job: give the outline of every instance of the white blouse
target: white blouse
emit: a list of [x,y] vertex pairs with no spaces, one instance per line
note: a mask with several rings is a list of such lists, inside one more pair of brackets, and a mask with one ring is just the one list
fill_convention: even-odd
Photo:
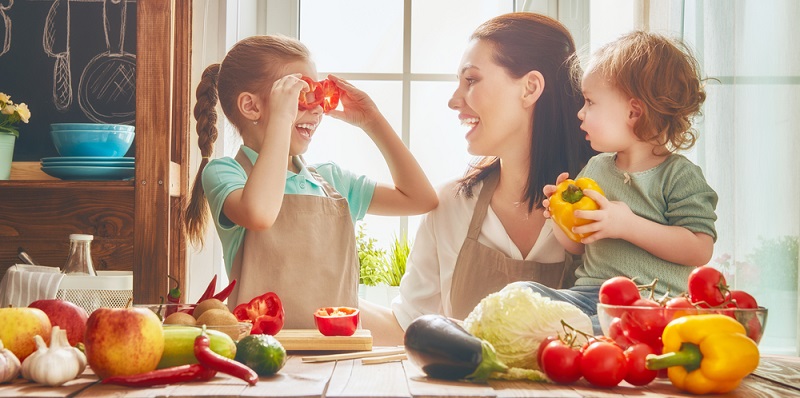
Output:
[[[477,184],[473,189],[473,198],[467,198],[463,195],[456,196],[457,182],[451,181],[438,189],[439,204],[436,209],[425,215],[414,240],[411,252],[408,259],[406,273],[400,284],[400,295],[392,301],[391,307],[398,322],[404,330],[418,316],[434,313],[452,317],[452,309],[449,301],[453,275],[458,254],[466,237],[469,224],[483,183]],[[507,233],[490,205],[478,238],[479,242],[514,259],[523,260],[521,253]],[[553,234],[553,223],[547,219],[533,247],[524,260],[546,263],[560,262],[565,260],[566,253]]]

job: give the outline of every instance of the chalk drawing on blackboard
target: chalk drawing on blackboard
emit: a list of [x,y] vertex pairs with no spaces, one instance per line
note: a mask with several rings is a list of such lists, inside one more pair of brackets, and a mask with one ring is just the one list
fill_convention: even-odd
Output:
[[[79,106],[88,118],[99,123],[133,124],[135,120],[135,55],[124,51],[124,40],[126,16],[126,0],[103,0],[103,20],[107,51],[100,53],[90,60],[81,74],[78,93]],[[115,40],[116,31],[119,39]]]
[[53,89],[52,98],[56,109],[63,112],[69,109],[73,101],[72,82],[70,63],[70,8],[68,0],[54,0],[48,12],[45,22],[43,37],[43,47],[46,54],[55,59],[53,71]]
[[8,0],[8,4],[4,5],[0,4],[0,22],[4,24],[0,31],[3,31],[3,44],[1,49],[0,47],[0,56],[2,56],[9,51],[11,43],[11,32],[12,22],[10,18],[6,13],[6,11],[10,10],[14,3],[14,0]]

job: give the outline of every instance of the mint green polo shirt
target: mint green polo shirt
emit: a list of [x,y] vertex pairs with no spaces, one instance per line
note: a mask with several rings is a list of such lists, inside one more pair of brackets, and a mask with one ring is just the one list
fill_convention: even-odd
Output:
[[[223,204],[230,193],[244,188],[247,176],[241,165],[230,156],[210,161],[203,171],[202,183],[222,245],[224,261],[228,275],[230,274],[234,258],[243,242],[246,229],[232,222],[223,214]],[[365,176],[355,174],[341,168],[332,161],[311,166],[347,200],[353,222],[363,219],[371,202],[376,183]],[[311,174],[304,164],[297,174],[287,170],[284,194],[326,196],[322,186]],[[241,149],[254,165],[257,161],[258,153],[242,144]]]

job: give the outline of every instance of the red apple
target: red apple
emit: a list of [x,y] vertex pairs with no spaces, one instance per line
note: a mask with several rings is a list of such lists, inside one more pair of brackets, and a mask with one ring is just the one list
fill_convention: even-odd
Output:
[[92,312],[87,321],[84,342],[88,364],[100,378],[138,374],[155,370],[163,353],[165,341],[161,322],[154,312],[146,308],[133,307],[119,308],[108,308],[102,307]]
[[49,343],[51,332],[51,325],[48,317],[42,310],[35,308],[18,307],[16,308],[0,308],[0,340],[2,340],[5,347],[14,353],[21,362],[37,349],[34,338],[35,335],[40,335],[45,341]]
[[67,332],[68,340],[70,345],[74,346],[79,342],[83,342],[88,314],[83,308],[71,302],[58,299],[46,299],[34,301],[28,307],[40,309],[46,313],[50,321],[52,326],[58,326]]

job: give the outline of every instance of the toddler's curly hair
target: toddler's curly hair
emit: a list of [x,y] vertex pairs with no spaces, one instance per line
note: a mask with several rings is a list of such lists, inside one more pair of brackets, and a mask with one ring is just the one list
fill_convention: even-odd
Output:
[[655,33],[640,31],[634,31],[602,47],[592,56],[586,73],[597,72],[616,88],[620,90],[626,95],[640,100],[643,105],[642,114],[634,127],[634,132],[641,140],[665,147],[672,152],[691,148],[697,141],[697,132],[692,126],[693,119],[701,115],[701,107],[706,97],[704,88],[705,80],[700,75],[698,62],[686,44]]

